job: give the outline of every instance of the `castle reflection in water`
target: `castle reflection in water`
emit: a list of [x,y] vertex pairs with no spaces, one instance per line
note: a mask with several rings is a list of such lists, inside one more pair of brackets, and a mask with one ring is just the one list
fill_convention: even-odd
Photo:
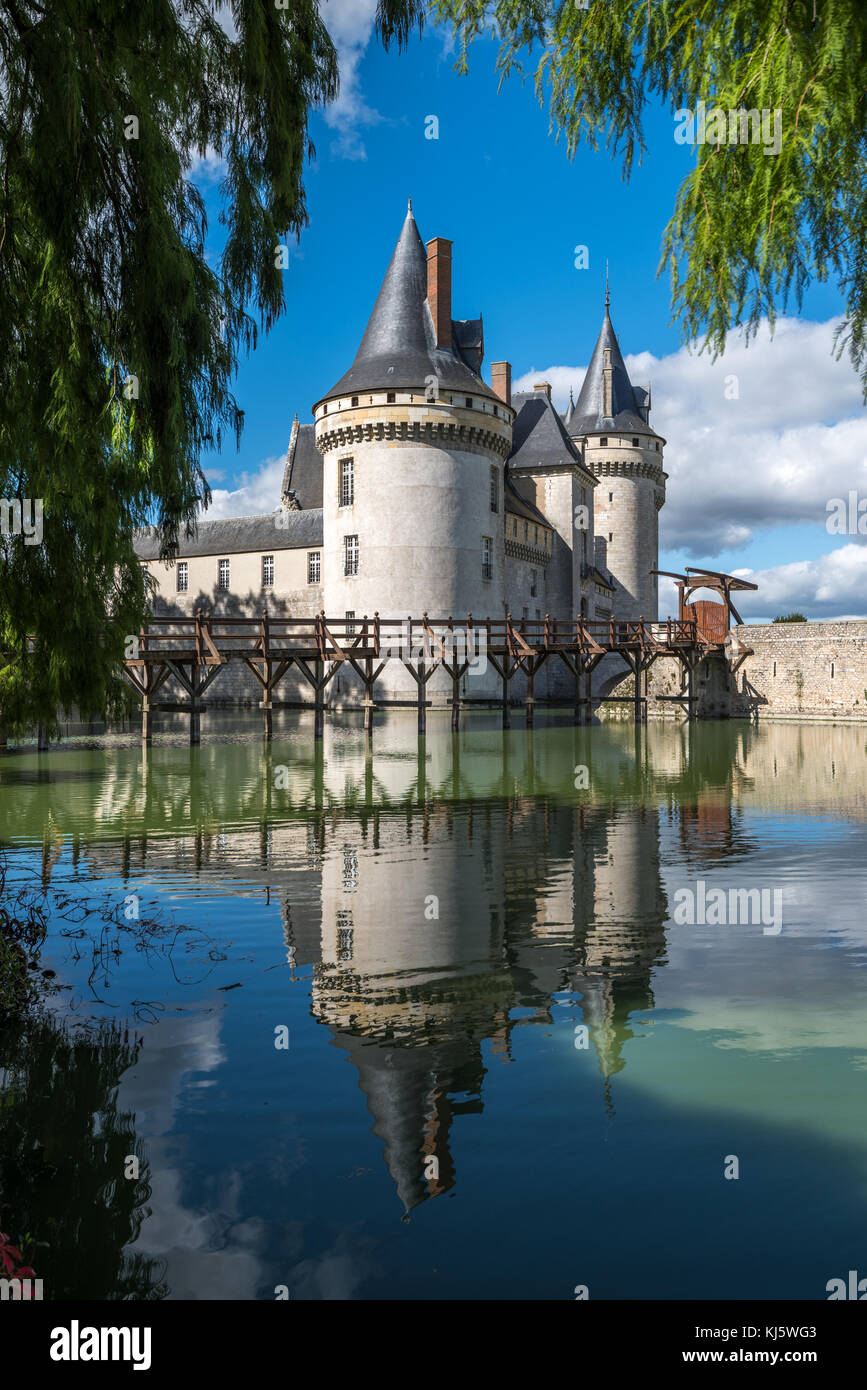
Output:
[[[303,725],[265,750],[244,742],[114,753],[95,777],[56,782],[52,828],[43,827],[43,874],[68,844],[96,877],[118,873],[241,895],[264,891],[279,902],[291,977],[310,975],[311,1012],[353,1064],[389,1171],[405,1211],[454,1187],[456,1176],[451,1140],[454,1117],[483,1112],[486,1069],[510,1063],[515,1029],[552,1024],[560,997],[573,995],[598,1065],[601,1108],[613,1109],[627,1042],[654,1005],[653,975],[666,965],[666,923],[671,915],[661,876],[662,846],[672,846],[683,864],[731,863],[750,851],[747,809],[754,800],[784,808],[808,797],[864,811],[864,731],[739,725],[546,730],[544,736],[478,726],[417,740],[409,723],[394,715],[377,734],[374,750],[350,726],[329,725],[323,747],[313,750]],[[803,787],[804,766],[835,766],[830,786]],[[588,768],[588,789],[576,789],[576,768]]]

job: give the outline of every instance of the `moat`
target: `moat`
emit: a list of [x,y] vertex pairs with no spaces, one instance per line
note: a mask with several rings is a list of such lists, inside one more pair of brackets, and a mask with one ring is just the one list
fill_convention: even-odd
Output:
[[[40,964],[57,972],[43,1013],[0,1038],[0,1229],[25,1236],[46,1298],[298,1299],[589,1298],[826,1299],[828,1281],[867,1266],[867,732],[855,726],[725,723],[572,726],[570,720],[540,713],[535,730],[500,728],[497,712],[471,712],[455,735],[445,714],[431,714],[422,739],[412,711],[378,716],[371,748],[356,716],[331,716],[317,745],[311,715],[275,714],[273,743],[263,746],[259,716],[209,716],[208,741],[191,749],[182,723],[175,740],[9,753],[0,760],[0,834],[9,891],[25,882],[44,895],[50,930]],[[719,922],[704,908],[714,892],[780,904],[780,931],[755,916]],[[694,922],[675,911],[692,894]]]

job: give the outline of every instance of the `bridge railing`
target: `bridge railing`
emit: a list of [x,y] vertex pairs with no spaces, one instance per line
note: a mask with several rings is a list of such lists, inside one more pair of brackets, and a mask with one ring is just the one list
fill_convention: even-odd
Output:
[[263,613],[257,617],[198,613],[191,616],[173,615],[151,618],[139,636],[139,660],[179,657],[211,666],[238,654],[253,659],[278,659],[304,653],[320,660],[376,658],[415,653],[435,660],[465,644],[465,650],[478,652],[481,646],[518,655],[529,651],[642,649],[691,645],[702,639],[694,619],[669,619],[661,624],[635,620],[535,617],[474,618],[430,617],[383,618],[377,613],[350,618],[318,615],[299,617]]

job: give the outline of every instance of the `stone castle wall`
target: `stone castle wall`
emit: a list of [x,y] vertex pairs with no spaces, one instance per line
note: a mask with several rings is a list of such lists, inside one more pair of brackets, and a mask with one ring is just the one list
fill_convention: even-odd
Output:
[[867,620],[845,620],[839,621],[740,626],[734,630],[738,641],[755,650],[736,674],[737,688],[731,712],[736,716],[758,712],[759,717],[832,718],[867,720]]

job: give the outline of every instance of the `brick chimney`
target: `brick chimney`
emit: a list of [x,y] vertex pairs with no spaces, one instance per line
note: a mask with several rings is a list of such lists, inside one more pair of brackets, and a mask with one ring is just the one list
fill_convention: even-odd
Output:
[[451,268],[452,242],[444,238],[436,237],[427,243],[427,299],[433,321],[437,346],[451,348],[452,343],[451,288]]
[[493,390],[507,405],[511,405],[511,364],[505,361],[491,363],[491,384]]
[[534,392],[543,392],[549,401],[551,397],[551,386],[549,382],[544,381],[534,383]]

